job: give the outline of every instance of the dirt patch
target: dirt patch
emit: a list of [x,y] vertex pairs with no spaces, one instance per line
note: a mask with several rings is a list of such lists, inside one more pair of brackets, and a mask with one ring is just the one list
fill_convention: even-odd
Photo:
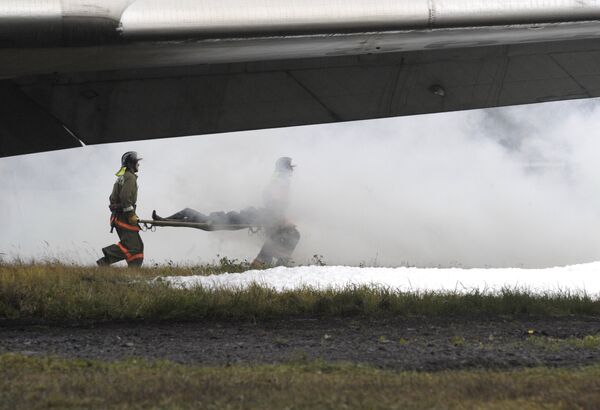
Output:
[[189,364],[222,365],[236,363],[278,363],[319,359],[330,362],[353,362],[400,370],[435,370],[469,368],[515,368],[535,366],[576,366],[600,363],[600,345],[593,336],[600,334],[600,321],[595,318],[496,319],[490,320],[385,319],[371,320],[342,319],[277,321],[254,324],[238,323],[111,324],[89,327],[58,327],[36,326],[6,327],[0,329],[0,352],[15,352],[33,355],[57,355],[62,357],[110,360],[137,357],[153,360],[168,360]]

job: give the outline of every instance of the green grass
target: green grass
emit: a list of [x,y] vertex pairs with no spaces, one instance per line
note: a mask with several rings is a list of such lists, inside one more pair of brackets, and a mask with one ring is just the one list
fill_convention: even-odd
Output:
[[442,317],[521,316],[525,315],[546,316],[577,315],[596,316],[600,314],[600,301],[585,295],[559,294],[534,295],[520,290],[506,290],[498,294],[471,293],[465,294],[425,292],[419,293],[397,293],[389,289],[362,287],[351,287],[341,290],[326,290],[302,289],[293,291],[279,292],[256,285],[246,289],[213,290],[199,287],[187,290],[173,288],[163,283],[149,280],[159,276],[220,273],[224,269],[221,265],[193,268],[107,269],[59,265],[55,264],[35,265],[0,265],[0,320],[26,322],[91,322],[145,320],[153,321],[170,320],[261,320],[294,317],[407,316]]
[[552,369],[542,368],[508,371],[447,371],[434,373],[385,371],[369,367],[346,364],[304,363],[275,365],[211,367],[185,366],[167,362],[126,361],[107,363],[93,361],[30,357],[8,354],[0,356],[0,409],[83,408],[91,409],[116,408],[126,409],[144,408],[261,409],[377,409],[381,408],[424,409],[428,408],[459,409],[530,409],[565,408],[595,409],[600,401],[600,366],[577,369]]

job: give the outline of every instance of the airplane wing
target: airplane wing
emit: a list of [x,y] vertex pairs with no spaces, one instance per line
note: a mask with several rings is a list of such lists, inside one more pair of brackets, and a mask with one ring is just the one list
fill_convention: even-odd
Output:
[[600,96],[600,0],[0,0],[0,157],[104,143],[367,119]]

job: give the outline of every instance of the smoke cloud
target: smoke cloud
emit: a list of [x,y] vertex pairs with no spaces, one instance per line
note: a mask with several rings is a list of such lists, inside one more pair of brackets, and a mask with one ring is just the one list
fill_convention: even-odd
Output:
[[[0,212],[3,219],[0,237],[0,251],[5,258],[40,259],[54,258],[79,263],[93,263],[101,254],[100,249],[116,240],[109,232],[107,203],[122,152],[135,149],[144,157],[140,172],[139,216],[148,218],[153,209],[167,215],[187,206],[205,213],[261,205],[263,191],[271,176],[276,158],[290,155],[298,166],[293,176],[291,217],[303,235],[293,259],[300,264],[309,263],[314,255],[321,255],[326,264],[395,266],[540,267],[581,263],[600,259],[600,175],[599,100],[587,100],[350,123],[280,129],[110,145],[0,159]],[[251,261],[262,245],[262,238],[244,231],[211,233],[189,229],[165,228],[143,234],[149,263],[197,263],[213,261],[218,255]]]

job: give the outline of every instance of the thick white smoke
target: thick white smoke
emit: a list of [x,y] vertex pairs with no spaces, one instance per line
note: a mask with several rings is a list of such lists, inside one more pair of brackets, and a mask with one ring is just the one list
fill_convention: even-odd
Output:
[[[600,138],[595,134],[600,125],[600,102],[592,100],[350,123],[110,145],[5,159],[0,159],[0,212],[3,219],[0,240],[0,253],[25,259],[62,258],[73,262],[93,263],[100,255],[100,248],[115,241],[116,235],[109,235],[107,201],[122,152],[135,148],[145,158],[141,165],[139,211],[141,217],[149,217],[153,208],[166,215],[187,206],[203,212],[238,209],[261,203],[262,190],[271,176],[276,158],[290,155],[298,165],[293,178],[292,216],[303,236],[294,257],[298,263],[308,263],[316,253],[328,264],[396,266],[406,264],[419,266],[542,267],[600,260],[600,160]],[[167,228],[145,234],[147,261],[185,263],[210,262],[218,255],[251,260],[259,250],[262,238],[242,232],[207,232]]]

